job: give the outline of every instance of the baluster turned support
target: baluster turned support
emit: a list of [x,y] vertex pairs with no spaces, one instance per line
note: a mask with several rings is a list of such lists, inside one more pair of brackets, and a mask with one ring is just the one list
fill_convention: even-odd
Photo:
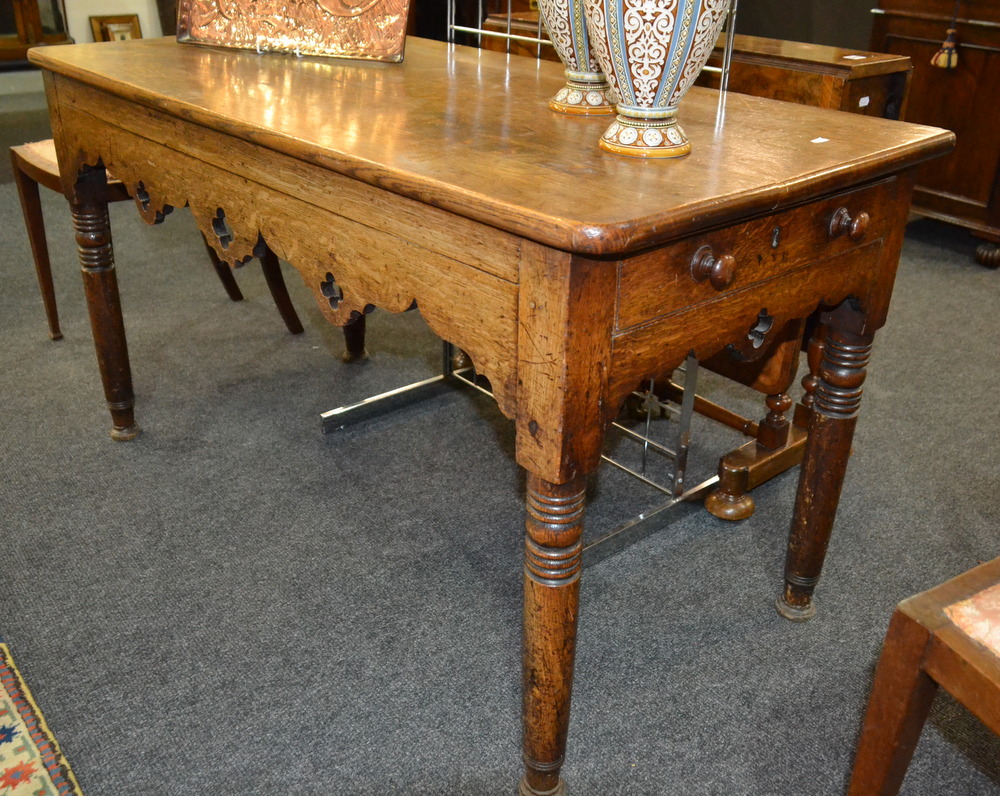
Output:
[[778,449],[787,443],[790,431],[790,422],[786,416],[786,412],[792,407],[792,399],[786,392],[768,395],[766,401],[769,412],[758,427],[757,442],[764,447],[770,449]]
[[582,558],[582,535],[585,499],[585,479],[578,478],[564,485],[555,485],[529,473],[527,483],[524,595],[523,703],[525,775],[520,784],[520,796],[562,796],[567,791],[559,773],[564,759],[569,722]]
[[85,169],[76,187],[76,195],[71,205],[78,252],[97,356],[107,402],[113,420],[112,439],[123,441],[133,439],[141,432],[134,418],[134,397],[128,352],[116,275],[107,200],[93,198],[102,194],[106,178],[103,169]]
[[815,612],[812,596],[820,575],[831,533],[848,460],[862,394],[862,388],[872,348],[872,337],[828,326],[814,398],[807,445],[802,465],[786,560],[784,593],[777,600],[778,612],[790,620],[802,621],[811,618]]

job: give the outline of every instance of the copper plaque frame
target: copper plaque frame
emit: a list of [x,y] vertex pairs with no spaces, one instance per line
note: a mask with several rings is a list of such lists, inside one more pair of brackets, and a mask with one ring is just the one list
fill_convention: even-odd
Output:
[[251,50],[398,62],[403,58],[409,0],[259,0],[179,0],[177,41]]

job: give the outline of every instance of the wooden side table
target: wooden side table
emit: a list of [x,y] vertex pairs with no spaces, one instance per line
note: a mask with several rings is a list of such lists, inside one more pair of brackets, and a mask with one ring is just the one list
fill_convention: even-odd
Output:
[[887,796],[898,793],[938,687],[946,690],[991,729],[1000,735],[1000,557],[979,566],[939,586],[900,602],[893,615],[879,662],[850,783],[849,796]]
[[[808,619],[833,525],[875,333],[886,321],[912,189],[912,167],[953,147],[949,132],[745,97],[718,123],[718,93],[695,87],[685,99],[683,122],[698,154],[661,164],[614,156],[595,146],[607,119],[567,120],[544,106],[564,80],[558,65],[411,38],[402,64],[284,58],[152,40],[31,51],[45,71],[63,190],[70,200],[101,375],[115,439],[132,440],[140,434],[104,190],[107,167],[127,186],[145,220],[155,222],[167,206],[186,206],[221,257],[243,260],[261,240],[298,270],[327,320],[342,327],[374,306],[397,313],[416,306],[436,334],[461,348],[489,379],[499,407],[515,424],[515,460],[526,472],[525,523],[523,570],[523,796],[564,794],[561,776],[570,717],[588,476],[599,467],[605,430],[638,382],[671,373],[691,354],[702,360],[731,346],[739,350],[770,344],[770,334],[820,308],[827,329],[777,609],[787,618]],[[734,257],[738,270],[725,286],[697,278],[704,247]],[[871,221],[856,236],[843,216]]]

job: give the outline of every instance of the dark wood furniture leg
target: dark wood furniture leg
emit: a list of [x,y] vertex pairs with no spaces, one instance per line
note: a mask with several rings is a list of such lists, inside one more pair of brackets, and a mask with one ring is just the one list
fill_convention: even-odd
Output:
[[938,687],[937,683],[924,671],[922,664],[931,636],[927,629],[897,608],[891,620],[876,673],[847,796],[889,796],[899,791]]
[[366,318],[365,314],[360,314],[343,327],[343,332],[345,343],[345,350],[342,356],[342,360],[347,363],[365,360],[368,356],[365,343],[366,337]]
[[719,467],[719,486],[705,498],[705,509],[715,517],[733,521],[745,519],[755,512],[755,501],[749,491],[801,462],[807,437],[804,428],[792,425],[785,415],[792,401],[786,392],[768,396],[769,413],[758,426],[756,438],[722,457]]
[[259,257],[266,282],[272,298],[287,329],[292,334],[300,334],[305,331],[290,299],[277,256],[270,248],[264,245],[263,250]]
[[114,261],[112,240],[107,201],[103,199],[106,177],[103,169],[85,169],[76,186],[71,208],[79,256],[97,356],[107,402],[113,421],[112,438],[121,441],[131,440],[141,432],[134,419],[134,393]]
[[787,552],[784,590],[776,604],[780,615],[795,621],[807,620],[815,614],[812,596],[820,575],[831,533],[848,460],[873,338],[872,334],[855,333],[851,328],[864,328],[863,315],[846,301],[835,311],[823,315],[828,330],[809,426]]
[[202,240],[213,267],[229,298],[235,302],[242,301],[244,297],[236,281],[230,266],[219,258],[214,249],[202,235]]
[[579,478],[558,486],[530,473],[527,480],[524,592],[523,701],[525,775],[520,784],[520,796],[561,796],[567,792],[559,774],[564,760],[568,732],[579,597],[579,581],[582,563],[582,536],[586,488],[585,479]]
[[48,251],[39,192],[38,182],[29,175],[22,160],[14,148],[11,148],[12,169],[19,196],[34,262],[49,329],[50,338],[54,340],[62,339],[63,335],[60,329],[49,255]]

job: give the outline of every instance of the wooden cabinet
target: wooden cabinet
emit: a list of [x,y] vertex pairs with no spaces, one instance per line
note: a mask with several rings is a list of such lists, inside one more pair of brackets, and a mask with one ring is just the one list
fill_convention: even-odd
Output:
[[[908,58],[896,55],[737,34],[735,38],[728,89],[740,93],[885,118],[899,118],[910,77],[911,65]],[[719,86],[720,74],[706,71],[699,76],[698,84],[713,87]],[[712,66],[722,66],[722,46],[716,48],[708,63]]]
[[55,0],[10,0],[0,4],[0,67],[16,65],[18,61],[26,63],[27,50],[31,47],[46,44],[69,43],[69,39],[59,3]]
[[989,242],[979,248],[976,260],[993,268],[1000,264],[1000,251],[994,243],[1000,241],[1000,198],[997,187],[1000,170],[1000,105],[997,101],[997,87],[1000,83],[1000,4],[992,0],[963,0],[957,22],[958,64],[952,71],[932,66],[930,60],[944,40],[955,5],[953,0],[881,0],[875,10],[871,48],[910,56],[914,69],[909,98],[903,114],[904,120],[946,128],[957,133],[957,147],[951,155],[920,167],[912,209],[922,214],[962,226]]

